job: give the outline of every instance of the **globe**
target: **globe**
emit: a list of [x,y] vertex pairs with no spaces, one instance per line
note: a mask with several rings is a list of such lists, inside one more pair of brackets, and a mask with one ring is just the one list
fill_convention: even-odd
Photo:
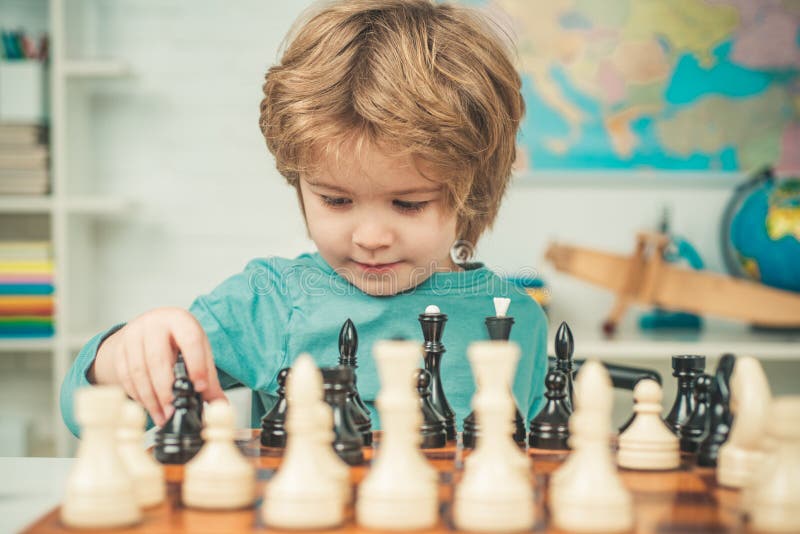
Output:
[[734,275],[751,279],[776,288],[800,292],[800,178],[776,179],[771,170],[767,169],[738,188],[727,206],[723,224],[722,244],[727,268]]

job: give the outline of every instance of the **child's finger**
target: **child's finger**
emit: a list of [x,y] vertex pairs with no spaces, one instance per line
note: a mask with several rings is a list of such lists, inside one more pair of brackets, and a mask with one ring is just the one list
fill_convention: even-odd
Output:
[[165,420],[164,415],[155,393],[145,357],[144,344],[143,338],[140,338],[127,347],[127,356],[128,371],[139,401],[150,414],[156,425],[160,426],[164,424]]
[[124,344],[122,344],[120,350],[120,354],[115,358],[113,363],[117,377],[127,395],[131,398],[139,402],[139,398],[130,376],[127,361],[127,350]]
[[145,356],[147,367],[149,371],[156,397],[165,419],[171,414],[173,397],[172,388],[174,380],[173,367],[176,356],[168,337],[163,333],[161,335],[145,337]]
[[208,362],[214,362],[205,333],[202,328],[193,316],[187,314],[174,317],[170,328],[175,345],[183,356],[187,371],[196,391],[203,392],[207,389],[209,382]]
[[203,336],[203,341],[206,347],[206,354],[208,354],[208,358],[206,364],[208,379],[208,387],[204,393],[203,391],[203,397],[205,401],[209,402],[220,399],[227,400],[220,384],[219,379],[213,359],[213,354],[207,336]]

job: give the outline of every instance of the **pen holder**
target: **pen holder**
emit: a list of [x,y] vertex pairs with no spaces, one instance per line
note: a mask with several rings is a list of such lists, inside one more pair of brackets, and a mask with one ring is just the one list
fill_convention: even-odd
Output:
[[0,64],[0,122],[11,123],[29,123],[40,124],[46,122],[48,117],[47,100],[47,76],[46,63],[38,60],[2,60]]

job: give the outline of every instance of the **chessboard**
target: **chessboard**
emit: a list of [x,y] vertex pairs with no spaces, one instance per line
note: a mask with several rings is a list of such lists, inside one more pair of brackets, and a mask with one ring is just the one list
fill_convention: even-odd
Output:
[[[740,503],[740,491],[717,485],[714,468],[696,467],[691,456],[685,455],[678,469],[666,471],[643,471],[620,469],[619,473],[625,487],[633,494],[635,525],[631,533],[729,533],[745,531],[745,525]],[[144,510],[144,520],[134,527],[114,529],[115,533],[190,533],[194,534],[230,532],[282,532],[263,525],[259,511],[263,499],[259,497],[251,507],[234,511],[210,511],[190,509],[182,505],[180,496],[184,465],[166,465],[168,496],[164,503]],[[454,488],[463,473],[463,462],[470,451],[450,442],[448,447],[422,451],[439,476],[440,519],[435,528],[419,532],[442,533],[454,531],[450,510]],[[554,451],[529,448],[527,452],[530,459],[535,495],[536,523],[532,532],[551,533],[565,532],[554,527],[548,517],[547,493],[549,477],[569,455],[569,451]],[[263,495],[264,487],[282,462],[283,449],[263,447],[260,442],[260,430],[245,430],[238,432],[236,443],[245,456],[257,466],[258,480],[258,495]],[[98,531],[70,529],[60,522],[58,506],[23,532],[32,533],[59,534]],[[373,446],[364,448],[365,464],[350,468],[353,492],[367,473],[376,448],[380,446],[380,432],[376,432]],[[347,510],[347,520],[342,527],[327,531],[333,533],[360,533],[375,532],[356,525],[352,507]]]

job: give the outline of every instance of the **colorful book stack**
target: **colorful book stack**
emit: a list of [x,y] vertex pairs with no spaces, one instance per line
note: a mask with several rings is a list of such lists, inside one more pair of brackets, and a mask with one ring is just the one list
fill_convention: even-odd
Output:
[[54,307],[53,265],[50,243],[45,241],[0,241],[0,338],[23,337],[51,337],[54,333],[53,321]]
[[0,124],[0,195],[21,194],[35,195],[49,193],[49,148],[47,142],[47,133],[45,128],[37,125],[11,124]]

